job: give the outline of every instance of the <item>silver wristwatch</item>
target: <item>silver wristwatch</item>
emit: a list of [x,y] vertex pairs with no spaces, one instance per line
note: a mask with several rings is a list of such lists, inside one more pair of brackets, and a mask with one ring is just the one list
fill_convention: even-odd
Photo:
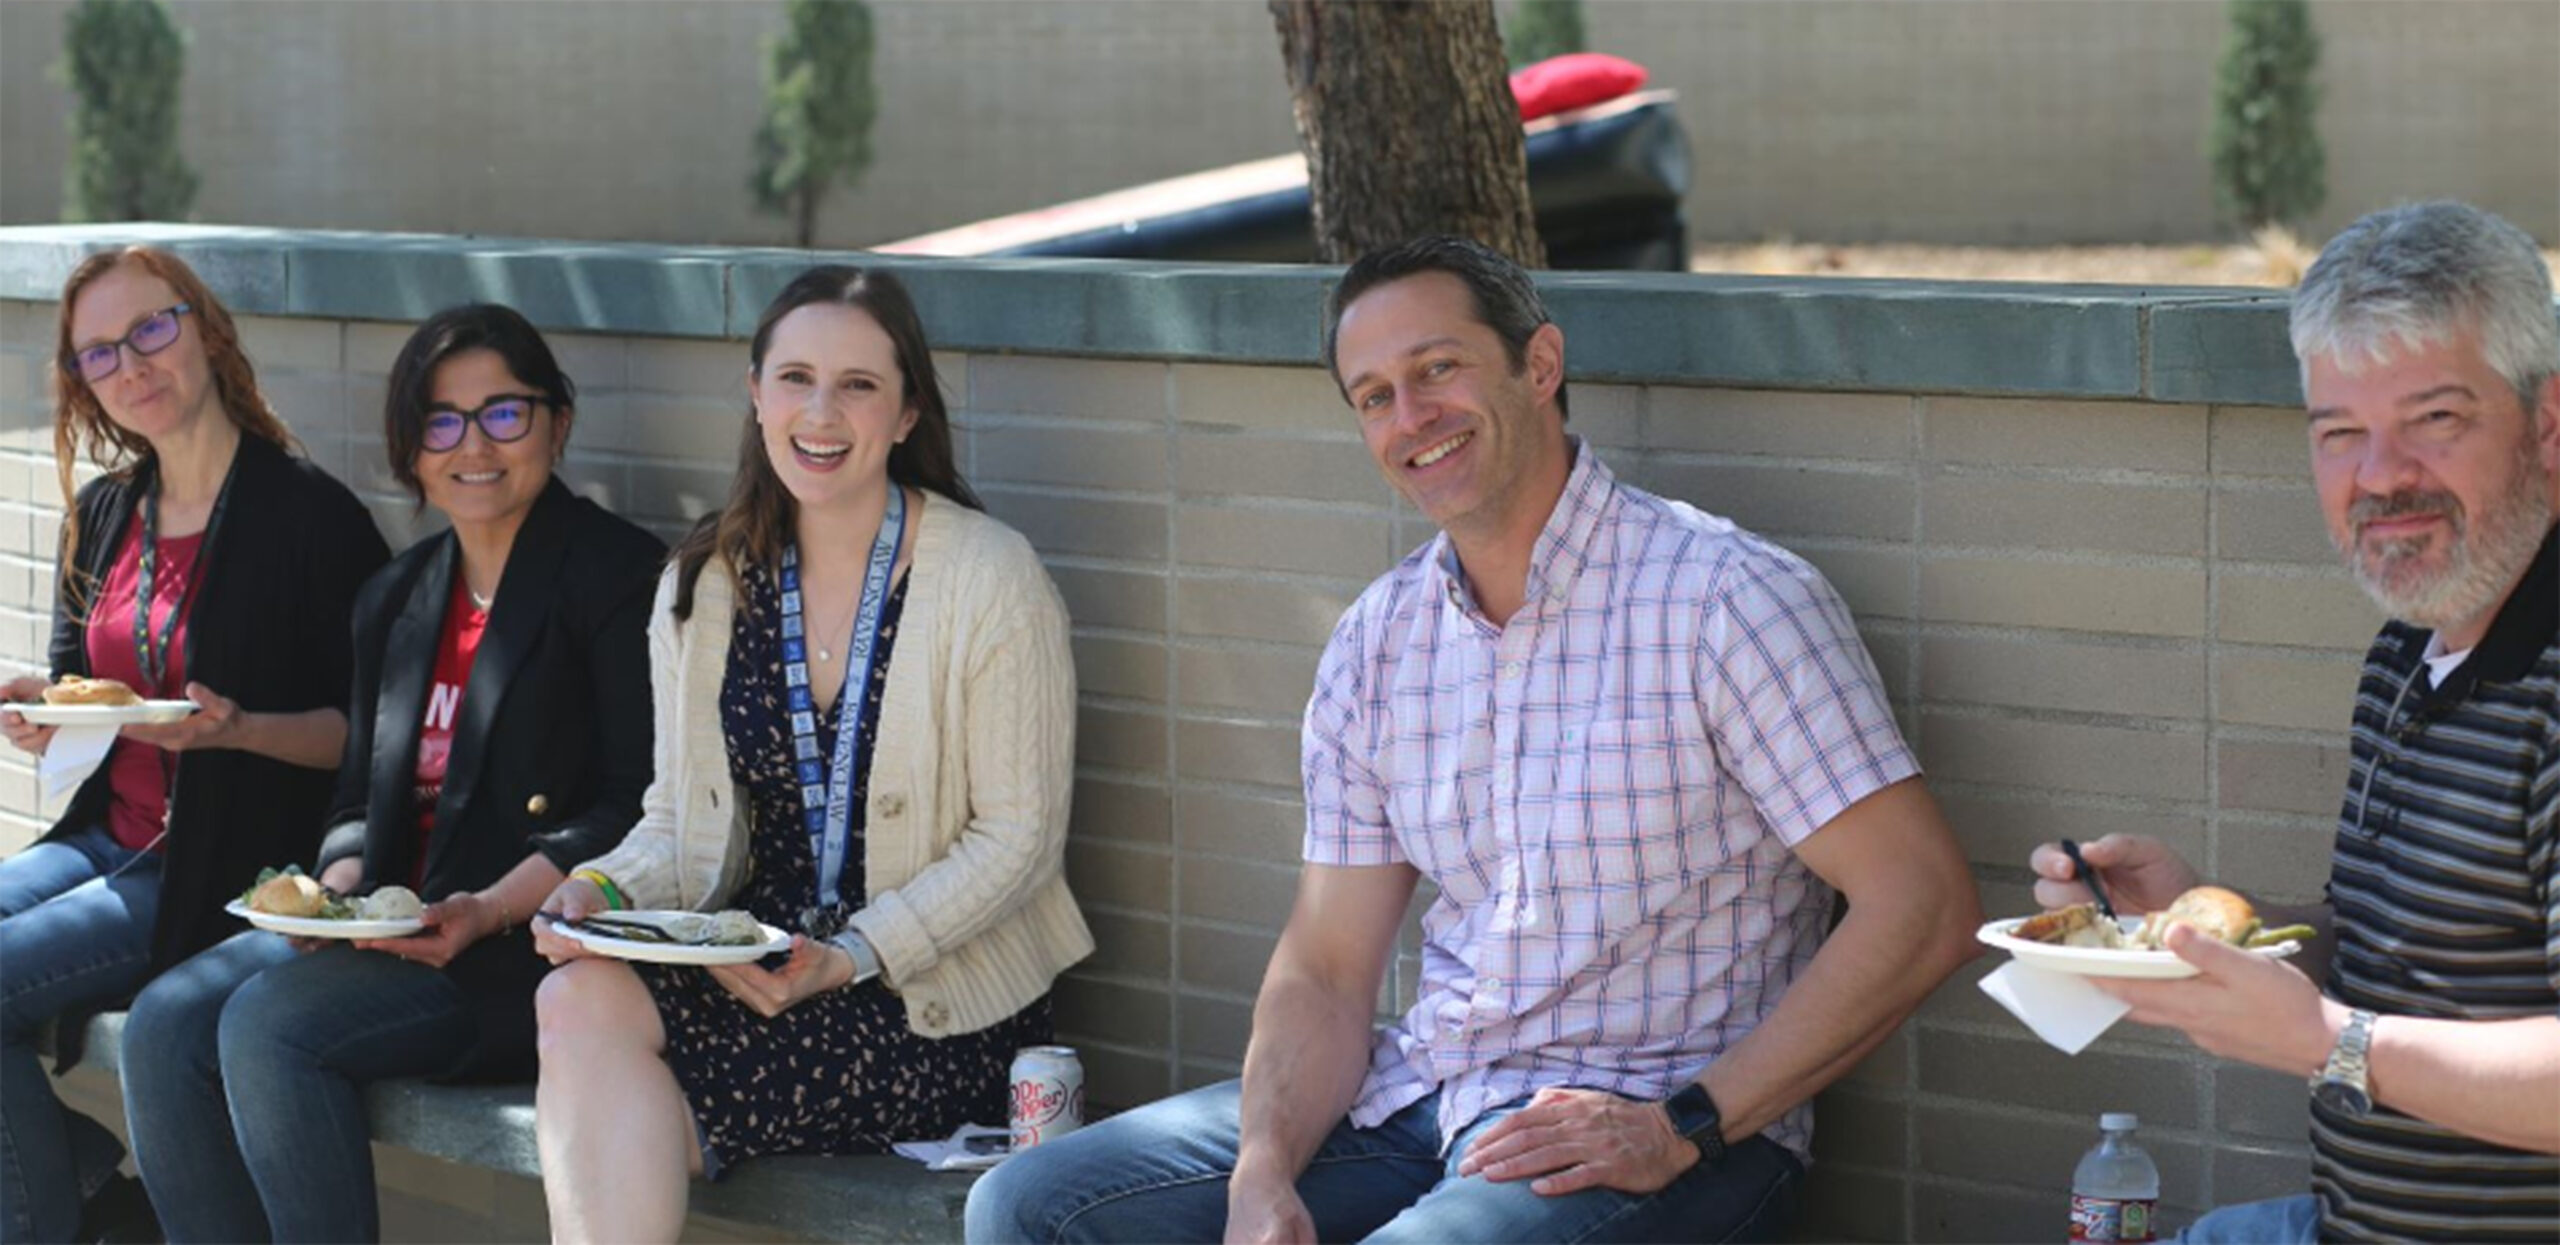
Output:
[[857,984],[882,974],[882,964],[876,949],[857,931],[847,927],[832,941],[836,946],[846,951],[853,963],[854,971],[848,986]]
[[2369,1084],[2369,1051],[2376,1014],[2368,1009],[2352,1010],[2323,1068],[2309,1080],[2314,1099],[2332,1111],[2351,1118],[2362,1118],[2370,1112],[2373,1104]]

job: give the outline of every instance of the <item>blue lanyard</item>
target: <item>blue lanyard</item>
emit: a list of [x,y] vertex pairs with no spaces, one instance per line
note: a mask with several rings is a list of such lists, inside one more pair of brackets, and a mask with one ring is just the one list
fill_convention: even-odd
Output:
[[840,882],[850,834],[850,807],[859,727],[876,641],[905,522],[904,489],[891,481],[887,507],[872,548],[837,702],[839,726],[831,763],[822,767],[817,740],[816,710],[810,684],[797,544],[785,545],[781,564],[782,642],[794,752],[794,773],[801,790],[804,827],[810,835],[819,870],[817,900],[821,906],[840,902]]

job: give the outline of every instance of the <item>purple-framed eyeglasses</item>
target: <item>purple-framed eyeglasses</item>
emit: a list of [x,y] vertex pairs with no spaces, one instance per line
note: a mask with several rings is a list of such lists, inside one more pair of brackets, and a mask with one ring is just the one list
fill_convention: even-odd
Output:
[[191,304],[183,302],[145,316],[120,337],[76,348],[71,354],[72,367],[92,386],[117,373],[123,363],[123,349],[128,346],[139,356],[158,354],[177,340],[181,330],[180,317],[193,312]]
[[528,394],[500,394],[492,396],[470,411],[444,406],[429,408],[421,432],[421,448],[428,452],[448,452],[460,446],[470,426],[476,423],[492,443],[510,443],[523,439],[532,430],[534,408],[545,400]]

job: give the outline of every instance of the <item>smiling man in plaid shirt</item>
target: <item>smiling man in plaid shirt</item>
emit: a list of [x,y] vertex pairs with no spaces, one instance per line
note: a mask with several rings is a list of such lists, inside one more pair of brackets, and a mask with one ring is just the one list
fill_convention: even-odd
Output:
[[[1331,302],[1325,351],[1382,473],[1444,532],[1371,586],[1335,629],[1305,719],[1306,870],[1259,999],[1242,1080],[1155,1103],[1014,1158],[971,1194],[972,1240],[1713,1240],[1770,1238],[1784,1226],[1808,1155],[1811,1095],[1855,1065],[1969,954],[1980,907],[1963,858],[1925,789],[1847,610],[1816,570],[1728,521],[1620,484],[1592,449],[1567,436],[1562,336],[1519,267],[1475,243],[1435,238],[1368,255],[1347,272]],[[1374,1000],[1420,879],[1439,889],[1424,918],[1417,1003],[1394,1024],[1373,1032]],[[1826,941],[1835,888],[1851,904]]]

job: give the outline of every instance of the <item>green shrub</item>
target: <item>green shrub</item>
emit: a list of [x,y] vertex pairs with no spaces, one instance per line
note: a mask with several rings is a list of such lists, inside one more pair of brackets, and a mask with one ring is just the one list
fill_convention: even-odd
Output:
[[1519,0],[1504,27],[1506,54],[1512,68],[1517,69],[1554,56],[1585,50],[1587,45],[1582,18],[1582,0]]
[[179,154],[177,132],[186,46],[162,0],[82,0],[65,14],[64,60],[59,71],[73,93],[71,150],[64,207],[65,219],[76,222],[185,218],[199,183]]
[[2325,154],[2317,130],[2319,37],[2312,28],[2308,0],[2231,0],[2229,26],[2218,67],[2209,149],[2217,200],[2222,211],[2249,229],[2297,221],[2318,210],[2325,198]]
[[765,115],[755,137],[756,166],[749,183],[762,210],[793,217],[799,247],[812,246],[818,205],[831,186],[855,184],[872,159],[869,134],[876,111],[876,94],[872,79],[874,37],[871,12],[863,0],[789,0],[785,33],[766,44]]

